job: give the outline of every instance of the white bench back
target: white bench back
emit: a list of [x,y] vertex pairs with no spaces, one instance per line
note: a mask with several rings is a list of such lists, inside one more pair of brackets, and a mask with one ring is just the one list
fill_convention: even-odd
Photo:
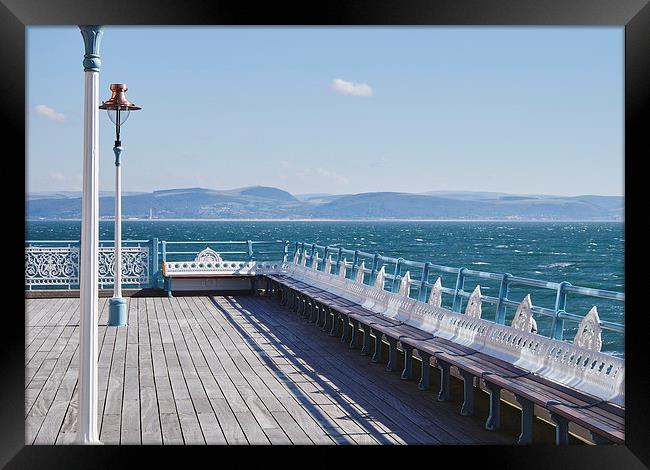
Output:
[[624,386],[625,364],[623,359],[585,348],[563,341],[553,339],[507,326],[426,303],[368,285],[291,263],[282,263],[282,272],[291,277],[327,291],[361,305],[369,310],[406,323],[422,330],[508,362],[558,383],[571,387],[623,407],[625,394]]

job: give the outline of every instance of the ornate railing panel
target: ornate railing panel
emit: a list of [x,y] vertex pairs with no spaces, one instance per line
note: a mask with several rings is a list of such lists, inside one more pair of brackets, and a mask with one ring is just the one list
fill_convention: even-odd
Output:
[[[79,288],[79,271],[80,251],[78,243],[46,242],[32,242],[25,247],[25,286],[28,290],[37,289],[62,288]],[[150,244],[138,244],[132,246],[126,245],[122,247],[122,279],[123,285],[141,287],[149,286],[152,282],[151,269],[151,249]],[[113,246],[100,246],[99,253],[99,268],[98,273],[99,287],[113,286],[115,260]]]
[[[149,262],[149,246],[142,246],[128,247],[122,247],[122,283],[126,285],[131,284],[136,284],[147,285],[150,283]],[[113,284],[115,269],[115,256],[113,247],[101,247],[99,251],[99,282],[100,286]]]
[[49,247],[29,246],[25,248],[25,285],[30,289],[34,286],[66,286],[79,283],[79,248],[74,246],[60,247]]

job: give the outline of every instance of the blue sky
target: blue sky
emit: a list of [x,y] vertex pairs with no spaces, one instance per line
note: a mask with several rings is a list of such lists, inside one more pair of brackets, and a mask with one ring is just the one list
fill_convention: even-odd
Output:
[[[101,44],[100,100],[110,97],[109,83],[128,83],[130,100],[144,108],[130,117],[123,129],[123,191],[143,191],[183,187],[225,189],[253,185],[276,186],[294,193],[459,190],[568,195],[591,194],[622,195],[624,191],[624,31],[622,27],[528,27],[408,27],[376,28],[106,27]],[[77,26],[27,28],[27,191],[81,190],[83,126],[83,42]],[[113,127],[103,111],[100,120],[100,189],[113,190]]]

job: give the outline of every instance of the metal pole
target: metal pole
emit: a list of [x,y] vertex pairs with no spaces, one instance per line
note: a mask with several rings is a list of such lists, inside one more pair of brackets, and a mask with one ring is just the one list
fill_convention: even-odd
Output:
[[[121,163],[120,156],[123,149],[118,136],[113,149],[115,156],[115,219],[114,224],[115,228],[114,261],[114,296],[109,301],[109,326],[125,326],[127,323],[127,304],[126,299],[122,298],[121,289],[121,273],[122,275],[121,258]],[[119,108],[116,113],[116,123],[120,121]]]
[[[122,297],[121,288],[121,208],[121,166],[116,158],[115,171],[115,219],[114,223],[115,227],[115,245],[114,249],[115,261],[115,268],[114,297],[118,298]],[[117,146],[114,150],[117,156]]]
[[98,284],[99,210],[99,135],[98,131],[99,105],[98,91],[100,62],[99,48],[103,27],[96,25],[79,26],[85,44],[84,67],[84,126],[83,171],[81,246],[80,273],[80,328],[78,432],[77,437],[79,444],[100,444],[97,423],[98,411],[97,367],[98,353]]

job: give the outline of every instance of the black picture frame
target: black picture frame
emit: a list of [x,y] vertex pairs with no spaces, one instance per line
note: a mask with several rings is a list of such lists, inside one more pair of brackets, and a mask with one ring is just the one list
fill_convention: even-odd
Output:
[[[0,98],[4,147],[16,144],[17,150],[5,152],[4,165],[12,185],[4,187],[6,227],[24,227],[24,201],[19,194],[21,169],[25,172],[25,166],[19,155],[25,156],[26,27],[40,25],[102,24],[107,25],[396,25],[516,25],[625,26],[625,262],[628,315],[626,322],[626,446],[546,446],[514,447],[488,446],[423,448],[422,460],[405,460],[410,465],[443,465],[468,464],[481,467],[568,468],[647,468],[650,463],[649,401],[650,395],[647,346],[649,331],[643,324],[645,311],[640,305],[643,277],[633,274],[643,268],[636,251],[644,232],[631,210],[639,211],[644,188],[638,183],[644,176],[636,167],[647,154],[648,128],[645,118],[650,96],[650,8],[645,0],[354,0],[344,2],[269,2],[257,4],[244,1],[216,1],[186,0],[181,2],[146,0],[135,1],[123,0],[0,0],[1,68],[3,74]],[[22,270],[20,236],[3,230],[0,236],[6,245],[16,243],[15,248],[3,250],[5,269],[0,353],[2,384],[0,388],[0,464],[10,468],[113,468],[127,464],[158,465],[152,461],[169,458],[169,449],[151,446],[24,446],[24,315],[24,288],[21,277],[11,273]],[[187,446],[174,448],[184,454],[186,464],[197,465],[225,463],[223,450]],[[349,456],[337,456],[330,448],[319,448],[330,456],[329,465],[347,465]],[[313,461],[313,451],[299,459],[294,451],[285,454],[297,463]],[[80,36],[79,71],[81,77],[82,46]],[[247,463],[259,452],[246,452]],[[376,458],[360,463],[372,465]],[[371,456],[385,450],[373,449]]]

